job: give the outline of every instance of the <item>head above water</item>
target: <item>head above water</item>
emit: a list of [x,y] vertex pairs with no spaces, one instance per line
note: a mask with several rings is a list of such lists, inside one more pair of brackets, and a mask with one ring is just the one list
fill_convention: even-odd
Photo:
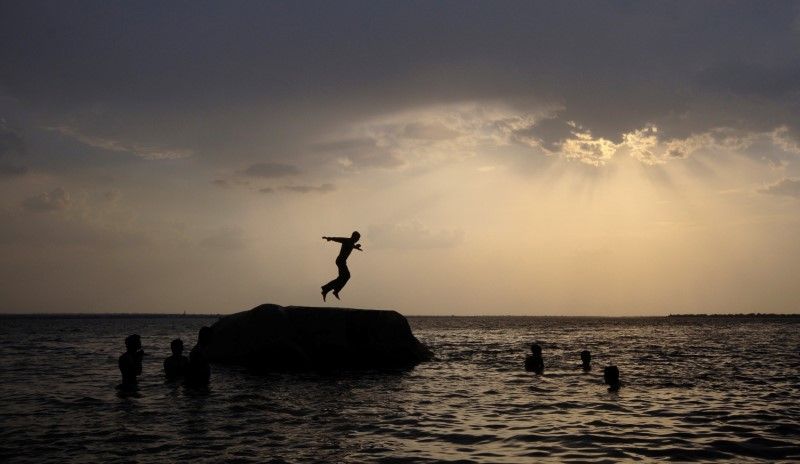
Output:
[[173,339],[170,345],[171,350],[174,355],[181,355],[184,349],[184,345],[181,339]]
[[356,242],[360,239],[361,235],[358,231],[354,231],[351,235],[351,238]]
[[530,347],[532,354],[536,356],[541,356],[542,350],[541,346],[539,344],[533,343]]
[[589,364],[591,361],[591,355],[590,351],[586,350],[583,350],[580,354],[581,359],[584,365],[585,364]]
[[125,338],[125,344],[127,351],[132,352],[138,351],[141,347],[141,340],[139,334],[132,334]]

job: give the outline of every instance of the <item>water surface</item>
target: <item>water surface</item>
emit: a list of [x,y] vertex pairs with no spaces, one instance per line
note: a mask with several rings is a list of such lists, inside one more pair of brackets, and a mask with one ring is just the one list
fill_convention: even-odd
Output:
[[[409,317],[416,336],[436,352],[436,359],[409,371],[343,373],[338,375],[294,374],[254,375],[241,368],[213,366],[211,391],[197,392],[163,381],[161,366],[172,338],[182,337],[190,349],[201,326],[213,324],[214,318],[1,318],[0,331],[0,458],[5,462],[166,462],[192,460],[196,462],[377,462],[527,462],[540,461],[613,462],[639,460],[771,462],[800,460],[800,319],[653,318]],[[115,361],[123,349],[123,338],[129,333],[141,333],[146,356],[138,395],[121,397],[115,389],[120,377]],[[522,371],[523,356],[532,340],[543,345],[546,370],[540,377]],[[602,383],[602,365],[618,364],[625,385],[619,393],[609,393]],[[595,369],[587,374],[578,369],[580,350],[592,350]]]

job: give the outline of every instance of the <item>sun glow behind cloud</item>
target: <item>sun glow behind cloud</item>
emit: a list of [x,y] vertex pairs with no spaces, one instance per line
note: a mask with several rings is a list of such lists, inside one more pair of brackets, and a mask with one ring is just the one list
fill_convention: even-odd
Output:
[[[232,309],[256,303],[263,293],[284,304],[315,304],[316,292],[310,292],[330,274],[332,250],[318,240],[318,235],[362,230],[367,253],[355,255],[348,299],[355,306],[384,306],[386,301],[407,312],[494,314],[658,314],[667,311],[759,311],[767,303],[771,310],[793,310],[792,283],[774,268],[800,270],[792,257],[775,249],[797,250],[790,232],[798,224],[795,215],[776,209],[768,188],[753,179],[771,179],[782,166],[746,155],[758,139],[791,155],[781,138],[782,128],[765,134],[738,135],[723,128],[684,139],[658,140],[658,128],[652,124],[623,135],[618,143],[595,137],[575,123],[568,123],[566,132],[548,144],[529,129],[549,118],[548,108],[535,114],[518,112],[502,105],[471,103],[430,106],[337,126],[310,143],[309,153],[333,155],[316,176],[287,163],[258,163],[228,171],[188,210],[183,197],[191,192],[178,184],[173,187],[176,197],[165,202],[144,189],[140,198],[124,199],[136,211],[159,201],[163,215],[123,219],[131,250],[145,245],[162,257],[141,262],[141,269],[157,267],[161,283],[134,300],[158,311],[185,304]],[[59,208],[27,209],[58,229],[69,223],[75,234],[107,235],[119,222],[119,192],[88,200],[84,191],[81,201],[58,201]],[[115,302],[121,286],[98,276],[112,292],[107,297],[95,297],[99,308],[116,303],[121,310],[138,310]],[[55,194],[31,195],[21,206],[41,204]],[[225,275],[237,277],[220,288],[211,285]],[[136,259],[125,251],[116,251],[120,263]],[[214,267],[185,271],[209,259]],[[58,198],[71,198],[66,189],[57,188]],[[337,188],[324,179],[337,175]],[[291,180],[303,174],[306,184]]]
[[662,314],[667,312],[797,311],[800,293],[790,280],[798,271],[800,152],[798,60],[795,4],[776,2],[766,9],[749,4],[593,4],[562,2],[509,5],[480,2],[474,4],[354,3],[214,3],[194,5],[190,22],[183,10],[156,2],[131,5],[88,2],[84,9],[35,1],[4,4],[0,27],[10,38],[0,49],[0,279],[14,284],[0,297],[0,311],[232,311],[267,301],[289,304],[318,304],[317,286],[331,277],[334,250],[318,237],[361,230],[367,251],[351,258],[354,276],[345,293],[347,305],[396,308],[408,313]]

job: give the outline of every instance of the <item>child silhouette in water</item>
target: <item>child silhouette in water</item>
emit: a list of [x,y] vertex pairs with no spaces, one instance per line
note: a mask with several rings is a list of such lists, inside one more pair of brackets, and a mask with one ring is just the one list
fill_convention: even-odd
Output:
[[353,249],[357,249],[362,252],[361,245],[356,243],[360,240],[360,232],[354,231],[350,238],[340,237],[321,237],[327,241],[333,241],[342,244],[339,254],[335,262],[339,271],[337,277],[321,287],[321,292],[324,302],[328,293],[332,290],[334,296],[339,300],[339,293],[350,278],[350,273],[346,261]]

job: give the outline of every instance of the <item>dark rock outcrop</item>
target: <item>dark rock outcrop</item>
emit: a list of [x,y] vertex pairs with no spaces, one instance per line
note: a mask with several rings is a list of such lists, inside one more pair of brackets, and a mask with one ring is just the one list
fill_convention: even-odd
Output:
[[223,317],[211,327],[213,334],[212,341],[206,349],[206,355],[211,362],[246,365],[264,371],[346,369],[411,367],[432,357],[430,350],[415,338],[405,317],[395,311],[334,308],[282,306],[265,303],[251,310]]

